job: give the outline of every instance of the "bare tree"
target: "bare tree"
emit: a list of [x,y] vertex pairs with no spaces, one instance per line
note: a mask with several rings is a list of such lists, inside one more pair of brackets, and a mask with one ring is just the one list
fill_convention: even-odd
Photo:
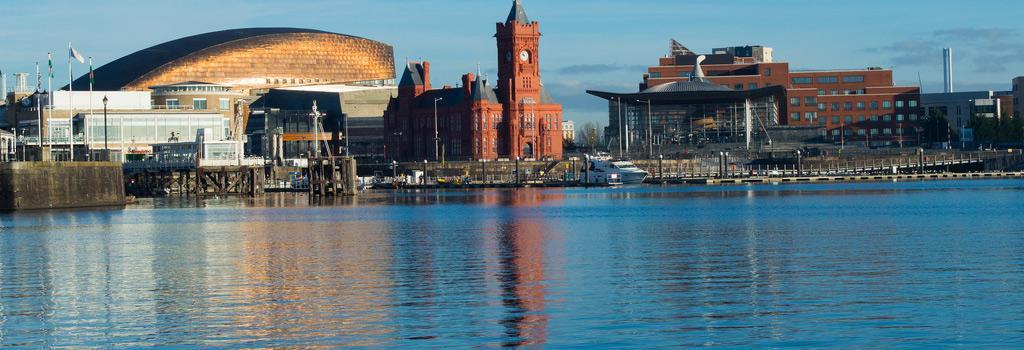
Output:
[[592,122],[586,122],[577,132],[577,138],[576,142],[581,145],[588,148],[593,149],[600,145],[601,137],[600,128],[599,124]]

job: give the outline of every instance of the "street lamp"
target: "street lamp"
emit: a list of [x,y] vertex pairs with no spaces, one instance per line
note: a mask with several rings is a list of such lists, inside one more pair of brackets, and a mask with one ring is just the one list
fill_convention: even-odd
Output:
[[435,135],[434,139],[435,147],[435,161],[439,161],[439,141],[438,118],[438,114],[437,103],[444,99],[439,97],[434,99],[434,127]]
[[637,100],[638,103],[646,102],[648,105],[648,121],[647,140],[649,153],[649,157],[653,159],[653,145],[652,140],[653,136],[652,125],[652,117],[651,100]]
[[109,161],[109,159],[108,130],[107,132],[108,126],[107,122],[108,110],[108,97],[105,95],[102,100],[103,105],[103,109],[104,123],[103,121],[104,129],[104,149],[106,160]]
[[618,114],[618,127],[616,128],[618,133],[618,139],[619,157],[622,158],[623,156],[623,125],[621,103],[621,97],[617,96],[612,98],[616,99],[616,107]]
[[401,150],[402,141],[401,136],[404,134],[401,132],[396,132],[392,133],[392,136],[397,136],[396,142],[398,146],[397,153],[393,158],[394,159],[398,159],[402,157]]

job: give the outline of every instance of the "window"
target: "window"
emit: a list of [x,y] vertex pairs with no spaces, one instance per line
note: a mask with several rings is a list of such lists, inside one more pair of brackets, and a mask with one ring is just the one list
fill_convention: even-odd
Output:
[[180,107],[178,99],[168,99],[165,101],[167,109],[179,109]]
[[838,83],[838,78],[835,76],[820,76],[818,77],[817,78],[817,82],[820,83],[824,84],[829,83]]
[[757,89],[758,87],[757,83],[749,83],[748,85],[748,89],[751,90]]
[[870,129],[870,134],[873,135],[877,135],[879,134],[879,130],[877,128],[874,128]]
[[844,110],[848,111],[852,110],[852,106],[853,106],[851,102],[845,102],[844,105]]
[[858,122],[864,122],[866,121],[865,116],[858,116],[857,118]]
[[913,121],[917,121],[918,119],[918,115],[916,114],[910,114],[909,117],[910,120]]
[[792,83],[798,85],[803,85],[809,84],[813,83],[811,77],[795,77],[793,78],[792,79]]
[[838,91],[836,89],[832,89],[831,91],[830,89],[830,94],[833,95],[838,95]]
[[917,100],[909,100],[908,103],[909,107],[913,108],[917,107]]
[[680,77],[689,77],[690,75],[690,73],[688,72],[682,71],[678,73],[679,78]]
[[896,108],[903,108],[904,106],[904,101],[900,100],[897,100],[896,103]]
[[876,101],[871,101],[870,104],[870,109],[875,110],[877,110],[879,107],[879,103]]
[[814,122],[813,121],[816,117],[816,113],[814,112],[806,112],[805,115],[805,119],[808,121]]
[[790,99],[790,102],[792,106],[799,106],[800,104],[800,99],[796,97],[794,97]]
[[791,120],[795,121],[799,121],[800,119],[800,113],[798,112],[795,112],[791,113]]
[[843,82],[846,83],[863,83],[864,81],[864,76],[862,75],[851,75],[849,76],[844,76],[843,78]]
[[840,109],[840,103],[836,102],[833,102],[832,105],[832,110],[835,111],[839,111]]
[[770,76],[772,75],[772,71],[771,68],[764,68],[764,75],[766,76]]
[[821,111],[826,111],[827,109],[827,107],[826,103],[818,103],[818,110]]
[[804,102],[806,106],[816,106],[816,97],[810,96],[811,97],[806,97],[804,98]]
[[843,94],[846,95],[850,95],[851,93],[851,91],[849,90],[843,90]]
[[651,72],[651,75],[649,75],[653,78],[659,78],[661,77],[661,73],[659,72]]
[[743,89],[743,85],[741,84],[735,84],[734,87],[735,90],[741,90]]
[[198,110],[206,110],[207,108],[207,100],[204,98],[195,98],[197,99],[193,99],[193,109]]
[[870,117],[870,121],[873,122],[878,122],[879,118],[877,115],[873,115]]
[[892,102],[888,100],[884,101],[883,102],[883,107],[884,109],[888,109],[892,108]]
[[863,102],[857,102],[857,110],[865,110],[865,103]]
[[220,98],[219,101],[219,109],[222,110],[229,110],[230,108],[230,100],[226,98]]
[[892,119],[891,115],[884,115],[883,118],[883,122],[891,122],[892,120]]
[[902,135],[903,133],[903,128],[896,128],[896,132],[898,135]]
[[840,134],[840,130],[838,129],[833,129],[832,131],[832,135],[835,136],[839,136]]
[[865,136],[866,134],[866,130],[862,129],[858,129],[860,130],[857,130],[857,135],[860,136]]
[[886,135],[891,135],[892,133],[892,129],[890,128],[884,128],[883,130],[883,134]]
[[825,94],[825,90],[818,90],[818,96],[824,96]]
[[902,122],[903,120],[904,122],[904,115],[902,114],[897,114],[896,117],[896,121]]
[[831,120],[832,124],[839,124],[840,118],[839,116],[832,116]]

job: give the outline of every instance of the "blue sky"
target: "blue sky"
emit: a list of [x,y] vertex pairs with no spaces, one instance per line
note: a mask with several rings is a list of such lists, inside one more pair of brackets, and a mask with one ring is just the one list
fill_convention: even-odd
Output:
[[[789,61],[792,69],[892,67],[898,84],[917,85],[919,72],[926,92],[934,92],[941,87],[941,48],[948,45],[956,50],[957,90],[1009,90],[1011,77],[1024,75],[1024,2],[995,0],[985,2],[904,0],[819,1],[588,0],[522,0],[530,18],[541,22],[542,38],[541,64],[544,83],[566,107],[566,119],[600,122],[606,118],[602,101],[583,92],[587,89],[635,91],[646,66],[654,65],[667,52],[669,39],[674,37],[695,51],[704,52],[719,46],[761,44],[775,48],[775,59]],[[435,85],[456,83],[462,73],[475,71],[477,62],[494,77],[497,57],[494,39],[494,23],[505,19],[512,0],[315,0],[293,1],[271,0],[178,0],[171,2],[127,0],[96,1],[48,0],[4,0],[4,14],[2,18],[0,68],[7,72],[33,72],[36,60],[45,65],[45,53],[52,50],[57,58],[57,83],[67,83],[65,50],[69,40],[98,66],[134,51],[183,36],[238,27],[275,26],[312,28],[366,37],[393,45],[399,66],[408,58],[431,60]],[[75,71],[84,73],[87,69],[80,65]]]

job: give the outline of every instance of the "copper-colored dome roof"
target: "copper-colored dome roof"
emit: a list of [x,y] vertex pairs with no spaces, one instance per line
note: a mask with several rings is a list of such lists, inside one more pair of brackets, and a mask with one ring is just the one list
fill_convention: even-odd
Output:
[[[202,81],[233,86],[243,89],[254,89],[318,83],[338,83],[394,79],[393,47],[383,43],[358,37],[316,30],[292,28],[246,28],[220,31],[186,37],[161,44],[130,54],[96,69],[94,89],[99,90],[146,90],[152,86],[173,84],[184,81]],[[88,76],[83,76],[73,82],[76,90],[88,90]]]

